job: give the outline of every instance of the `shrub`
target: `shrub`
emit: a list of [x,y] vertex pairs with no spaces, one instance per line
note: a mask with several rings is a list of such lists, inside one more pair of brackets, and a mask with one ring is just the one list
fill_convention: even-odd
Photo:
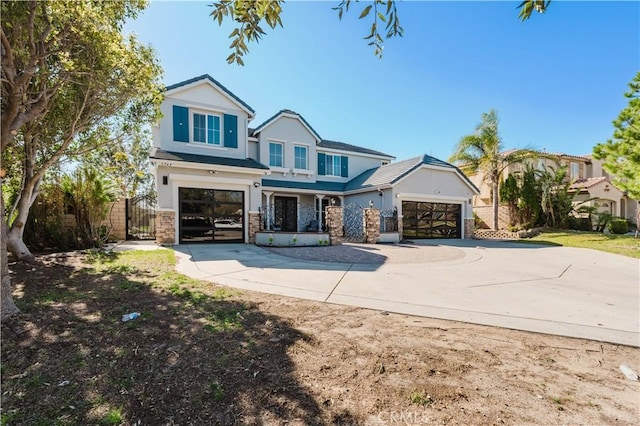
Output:
[[582,217],[578,218],[571,217],[568,223],[570,229],[581,231],[592,231],[593,229],[592,224],[590,218],[586,217]]
[[609,231],[614,234],[623,234],[627,233],[628,229],[627,219],[613,219],[609,222],[608,227]]

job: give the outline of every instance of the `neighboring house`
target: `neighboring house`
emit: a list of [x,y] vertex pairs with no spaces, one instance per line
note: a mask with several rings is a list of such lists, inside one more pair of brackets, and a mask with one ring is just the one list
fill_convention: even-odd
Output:
[[[515,164],[508,167],[505,171],[503,176],[504,180],[510,174],[523,170],[527,163],[540,170],[556,169],[565,165],[567,169],[567,179],[571,182],[570,191],[577,192],[574,199],[574,206],[595,206],[599,212],[607,212],[613,215],[625,218],[635,222],[636,213],[639,207],[639,202],[630,198],[611,183],[610,177],[602,167],[602,160],[595,159],[590,155],[578,156],[561,153],[544,153],[545,157],[526,161],[522,164]],[[483,176],[479,174],[469,178],[480,188],[480,194],[474,197],[473,205],[475,213],[487,224],[491,223],[491,192],[489,186],[481,182]],[[508,209],[504,206],[500,206],[499,217],[499,227],[504,229],[509,225]]]
[[[399,162],[391,155],[358,146],[323,139],[301,115],[291,110],[282,110],[255,128],[250,128],[249,123],[255,116],[254,109],[207,74],[167,87],[161,109],[164,116],[153,130],[153,148],[150,156],[158,190],[156,233],[159,243],[219,242],[254,242],[256,233],[262,230],[277,232],[321,232],[324,228],[324,209],[330,205],[344,206],[345,228],[351,211],[373,206],[384,215],[396,218],[398,237],[425,238],[447,237],[460,238],[473,236],[473,220],[470,198],[479,191],[460,170],[450,164],[426,155]],[[353,223],[358,226],[358,216]]]

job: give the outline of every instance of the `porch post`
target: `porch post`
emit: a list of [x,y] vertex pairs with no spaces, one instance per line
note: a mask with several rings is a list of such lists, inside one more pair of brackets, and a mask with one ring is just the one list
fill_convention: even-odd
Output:
[[321,233],[322,231],[322,218],[323,214],[322,207],[322,201],[325,196],[326,195],[322,195],[316,194],[316,198],[318,199],[319,210],[318,211],[318,232]]
[[263,191],[263,193],[266,197],[266,212],[265,210],[266,225],[265,229],[267,230],[271,230],[271,218],[270,216],[271,214],[270,203],[271,205],[270,198],[273,193],[268,191]]

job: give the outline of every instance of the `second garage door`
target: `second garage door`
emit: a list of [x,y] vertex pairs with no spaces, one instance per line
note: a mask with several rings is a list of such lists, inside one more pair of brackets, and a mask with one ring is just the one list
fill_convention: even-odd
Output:
[[453,238],[461,238],[461,204],[410,201],[402,201],[403,227],[403,239]]

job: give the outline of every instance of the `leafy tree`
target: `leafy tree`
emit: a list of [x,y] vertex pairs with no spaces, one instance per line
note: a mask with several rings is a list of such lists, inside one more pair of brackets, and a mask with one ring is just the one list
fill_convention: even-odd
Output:
[[509,211],[510,225],[513,226],[519,223],[519,219],[518,202],[520,198],[520,189],[515,174],[510,174],[504,181],[500,188],[500,201],[507,204]]
[[[160,80],[161,70],[154,56],[152,49],[139,43],[134,37],[125,38],[120,32],[125,19],[134,18],[145,2],[138,0],[118,2],[2,2],[2,38],[3,160],[5,150],[11,146],[18,155],[22,176],[20,189],[6,217],[8,249],[19,259],[28,260],[33,258],[22,238],[29,211],[39,192],[40,185],[47,170],[58,163],[62,157],[95,148],[111,141],[120,134],[127,134],[157,117],[161,90]],[[38,95],[49,100],[42,108],[34,108],[31,104]],[[5,119],[14,132],[5,137],[4,128]],[[3,112],[16,110],[16,103],[18,112],[11,121]],[[25,41],[37,45],[35,49],[23,49]],[[17,83],[26,78],[28,82],[24,86]],[[34,70],[28,67],[33,63],[39,64]],[[30,96],[19,96],[26,89]]]
[[484,183],[490,184],[492,191],[493,217],[493,229],[498,230],[499,187],[503,173],[509,165],[521,162],[527,158],[532,158],[538,155],[535,151],[524,149],[507,152],[503,151],[503,143],[499,131],[499,122],[497,112],[492,109],[487,113],[483,113],[481,122],[477,125],[474,133],[463,137],[458,143],[448,161],[457,163],[463,172],[470,175],[482,173]]
[[[1,1],[2,84],[1,153],[3,164],[9,161],[19,164],[20,184],[2,224],[6,237],[1,240],[18,259],[27,260],[34,258],[21,238],[29,211],[38,194],[43,178],[48,169],[56,166],[63,157],[90,148],[92,143],[104,143],[121,133],[127,133],[137,126],[141,126],[157,117],[161,98],[161,70],[151,48],[143,45],[133,36],[125,38],[120,31],[126,20],[135,18],[146,5],[144,0],[54,2],[33,0],[29,1]],[[110,136],[95,137],[106,130]],[[2,256],[3,268],[8,258]],[[3,291],[2,298],[11,297]]]
[[538,180],[539,171],[535,170],[531,165],[527,165],[525,171],[521,174],[520,185],[520,197],[518,205],[521,223],[526,227],[534,226],[538,221],[541,211],[541,207],[540,186]]
[[555,170],[549,167],[549,170],[541,171],[539,182],[540,186],[541,206],[545,221],[545,225],[555,228],[566,228],[569,222],[570,215],[574,210],[574,199],[578,192],[571,192],[570,189],[572,182],[568,179],[566,166],[562,166]]
[[617,119],[612,122],[615,128],[613,137],[605,143],[598,144],[594,148],[594,158],[604,159],[604,167],[612,176],[614,184],[628,193],[631,198],[640,199],[640,73],[639,71],[629,85],[630,89],[624,96],[630,99],[628,106],[621,111]]
[[[281,16],[284,0],[220,0],[211,5],[213,11],[209,14],[220,26],[227,17],[238,24],[232,31],[228,37],[233,40],[229,48],[233,51],[227,58],[227,62],[244,66],[243,56],[249,51],[247,43],[252,42],[258,42],[266,33],[262,26],[263,20],[269,28],[273,29],[277,26],[283,27]],[[370,18],[372,22],[370,31],[364,38],[374,50],[374,55],[381,59],[383,52],[385,39],[403,36],[404,31],[399,21],[396,5],[397,0],[374,0],[362,7],[358,19]],[[537,0],[525,0],[517,7],[520,11],[518,17],[523,21],[529,19],[534,11],[544,13],[551,1]],[[352,4],[352,0],[341,0],[337,6],[332,9],[337,11],[340,21]]]

